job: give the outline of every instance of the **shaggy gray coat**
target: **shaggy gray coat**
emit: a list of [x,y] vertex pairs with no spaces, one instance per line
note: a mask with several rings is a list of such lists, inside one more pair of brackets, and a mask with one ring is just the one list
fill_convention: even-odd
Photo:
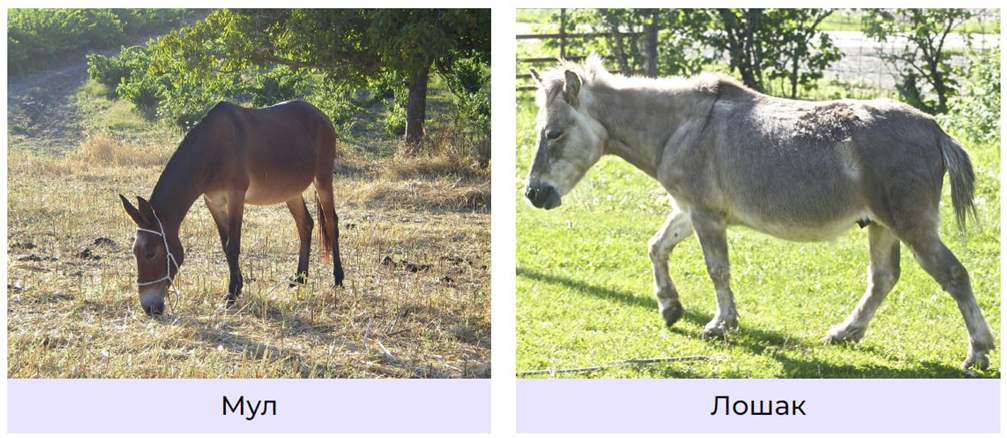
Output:
[[676,244],[695,233],[699,239],[717,298],[717,312],[702,334],[719,338],[738,325],[730,281],[726,228],[738,224],[790,241],[818,241],[832,239],[856,224],[869,227],[870,258],[868,290],[846,321],[830,329],[826,342],[859,341],[879,304],[898,280],[900,240],[910,248],[923,268],[956,300],[969,332],[970,348],[963,366],[986,368],[994,339],[977,305],[966,270],[938,236],[940,194],[945,171],[950,174],[953,205],[959,225],[963,227],[967,213],[976,214],[972,200],[974,177],[970,159],[959,143],[945,133],[931,117],[907,105],[886,99],[812,102],[781,99],[757,93],[726,76],[707,74],[688,79],[647,79],[612,76],[594,56],[582,66],[570,64],[542,73],[531,71],[540,85],[537,96],[539,144],[529,176],[526,195],[535,207],[553,209],[603,154],[616,154],[659,181],[675,200],[676,209],[649,243],[659,309],[669,326],[682,316],[682,308],[668,271],[668,257]]

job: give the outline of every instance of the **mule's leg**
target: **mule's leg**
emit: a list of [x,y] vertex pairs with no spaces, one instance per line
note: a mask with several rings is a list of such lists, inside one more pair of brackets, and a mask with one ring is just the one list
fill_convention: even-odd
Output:
[[993,336],[977,304],[970,282],[967,270],[943,243],[938,236],[936,227],[918,236],[909,236],[903,239],[912,250],[917,261],[929,275],[933,277],[955,300],[964,320],[969,336],[969,349],[967,357],[961,366],[965,368],[976,366],[985,370],[990,363],[986,355],[994,346]]
[[302,196],[299,196],[285,202],[295,221],[300,241],[300,247],[297,271],[292,281],[297,283],[304,284],[308,273],[309,256],[310,252],[311,235],[314,224]]
[[223,250],[226,255],[227,239],[227,219],[226,204],[221,204],[215,203],[208,197],[204,195],[204,201],[216,225]]
[[241,229],[242,225],[244,202],[244,191],[235,191],[228,194],[227,201],[227,221],[228,229],[227,242],[225,247],[225,251],[230,273],[230,277],[227,297],[226,302],[228,306],[233,305],[236,299],[240,296],[243,282],[239,264]]
[[331,237],[333,264],[334,286],[342,286],[344,274],[339,251],[339,236],[338,217],[334,208],[334,201],[331,175],[328,175],[328,181],[321,181],[316,177],[315,186],[321,211],[324,216],[324,224],[326,234]]
[[675,245],[693,234],[693,229],[688,214],[676,209],[667,219],[662,227],[649,241],[648,251],[653,267],[655,287],[655,293],[657,297],[659,310],[668,326],[674,324],[683,315],[683,309],[680,303],[677,291],[668,272],[668,259]]
[[703,251],[708,273],[714,283],[717,305],[717,311],[715,316],[705,327],[702,333],[703,338],[716,337],[724,337],[727,331],[738,327],[738,319],[732,292],[730,288],[730,271],[726,233],[726,223],[720,215],[714,212],[701,212],[693,211],[690,215],[692,225],[700,242]]
[[877,224],[872,224],[868,227],[870,247],[870,262],[868,270],[868,284],[867,289],[857,306],[844,322],[831,328],[825,340],[828,344],[850,341],[856,342],[862,338],[872,318],[881,302],[892,289],[900,277],[900,241],[886,228]]

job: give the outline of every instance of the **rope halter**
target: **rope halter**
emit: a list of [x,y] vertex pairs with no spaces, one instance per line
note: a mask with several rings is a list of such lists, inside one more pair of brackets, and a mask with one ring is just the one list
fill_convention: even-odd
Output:
[[145,282],[141,282],[138,277],[137,282],[137,286],[145,286],[155,284],[167,280],[171,284],[172,282],[170,274],[171,265],[175,264],[176,274],[179,270],[179,265],[170,251],[162,223],[155,212],[154,217],[161,231],[159,231],[138,227],[136,232],[145,232],[161,236],[164,243],[166,255],[166,272],[165,276],[156,280]]

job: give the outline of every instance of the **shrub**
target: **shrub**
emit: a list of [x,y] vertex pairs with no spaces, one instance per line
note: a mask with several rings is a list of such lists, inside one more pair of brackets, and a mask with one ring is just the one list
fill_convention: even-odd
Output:
[[279,66],[265,73],[256,75],[255,82],[245,87],[245,92],[252,95],[252,104],[257,107],[262,107],[293,99],[301,95],[304,87],[304,83],[308,76],[308,72],[304,69],[294,70],[287,66]]
[[165,93],[165,96],[158,108],[157,114],[158,118],[167,120],[183,131],[187,131],[199,121],[205,115],[207,111],[220,101],[220,97],[216,94],[208,91],[204,88],[193,86],[177,88]]
[[[140,35],[180,24],[185,11],[178,9],[8,9],[8,73],[14,75],[27,73],[48,67],[69,54],[82,52],[88,49],[104,49],[125,43],[131,35]],[[115,88],[117,82],[109,87]]]
[[162,80],[158,78],[148,75],[142,75],[136,79],[122,82],[115,90],[120,97],[128,100],[134,104],[139,112],[148,118],[154,118],[160,104],[164,97],[166,88]]
[[106,86],[109,91],[114,94],[116,88],[123,78],[128,76],[130,73],[121,61],[119,57],[111,57],[98,54],[87,54],[88,65],[88,73],[89,77],[99,83]]
[[89,77],[102,84],[114,91],[122,82],[128,82],[133,78],[145,75],[149,67],[149,49],[144,46],[122,47],[119,57],[111,57],[98,54],[88,54],[87,57],[89,66],[88,71]]
[[951,99],[949,114],[940,115],[939,119],[946,128],[957,132],[976,142],[1000,142],[1001,75],[1000,61],[1001,51],[998,46],[986,51],[970,50],[968,57],[970,61],[964,72],[967,79],[965,88],[960,95]]
[[490,159],[490,142],[489,138],[490,128],[490,70],[488,65],[473,59],[462,59],[455,63],[452,70],[443,76],[448,87],[456,97],[454,129],[459,137],[454,143],[460,142],[471,147],[469,154],[474,155],[481,167],[486,167]]

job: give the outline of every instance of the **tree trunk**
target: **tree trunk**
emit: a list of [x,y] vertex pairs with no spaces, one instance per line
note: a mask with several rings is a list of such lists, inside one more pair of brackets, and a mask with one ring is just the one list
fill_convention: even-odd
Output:
[[658,26],[659,12],[656,10],[650,10],[649,22],[645,27],[645,33],[643,43],[644,54],[646,61],[645,74],[647,77],[656,78],[658,73],[658,51],[657,47],[658,37]]
[[431,63],[428,61],[412,75],[408,89],[408,101],[406,111],[406,120],[405,139],[408,144],[417,144],[422,140],[424,133],[424,127],[426,104],[426,98],[429,74]]
[[792,71],[790,76],[791,94],[791,99],[796,99],[800,72],[799,71],[799,59],[796,54],[793,60]]

